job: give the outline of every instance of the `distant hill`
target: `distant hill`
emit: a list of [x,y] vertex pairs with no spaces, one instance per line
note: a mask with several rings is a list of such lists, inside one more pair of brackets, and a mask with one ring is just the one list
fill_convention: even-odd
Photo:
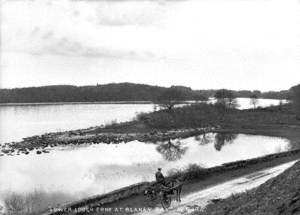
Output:
[[[40,87],[19,88],[11,89],[0,89],[0,103],[23,103],[46,102],[94,102],[117,101],[151,101],[155,100],[164,92],[169,88],[139,84],[125,83],[117,83],[119,84],[112,83],[112,84],[89,86],[81,86],[81,87],[69,85],[44,86]],[[201,96],[199,92],[194,91],[190,88],[178,86],[170,87],[180,92],[184,95],[183,100],[205,99],[205,97]]]
[[[88,86],[59,85],[36,87],[5,89],[0,89],[0,103],[26,103],[49,102],[94,102],[117,101],[154,101],[164,92],[170,88],[140,84],[126,83],[113,83],[104,85]],[[191,88],[182,86],[172,86],[171,89],[174,89],[184,95],[181,100],[203,100],[208,97],[213,97],[216,91],[217,90],[192,90]],[[258,91],[254,91],[259,97],[263,98],[284,99],[288,98],[288,91],[272,92],[266,92],[262,93]],[[235,91],[237,97],[249,97],[254,92],[250,91]]]

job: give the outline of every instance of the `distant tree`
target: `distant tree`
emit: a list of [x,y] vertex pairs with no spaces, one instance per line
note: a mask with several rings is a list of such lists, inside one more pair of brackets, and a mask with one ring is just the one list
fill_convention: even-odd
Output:
[[236,97],[233,91],[224,89],[222,89],[217,91],[216,90],[215,96],[214,96],[216,100],[217,104],[221,105],[224,109],[232,109],[237,108],[238,104],[237,103]]
[[279,106],[279,110],[282,110],[284,105],[284,102],[281,98],[278,105]]
[[262,95],[261,91],[257,90],[255,90],[251,93],[254,94],[259,98],[260,96],[261,98],[261,93]]
[[260,97],[262,98],[275,99],[288,99],[290,92],[288,90],[284,90],[282,91],[270,91],[261,93]]
[[201,91],[193,91],[190,87],[180,86],[171,86],[170,90],[175,91],[180,94],[180,96],[184,98],[186,100],[195,100],[193,101],[198,102],[207,101],[208,99],[208,98],[205,94],[200,92]]
[[253,107],[254,110],[257,106],[258,104],[258,98],[257,94],[253,93],[250,95],[250,105],[254,106]]
[[[12,103],[35,102],[86,102],[109,101],[152,101],[156,99],[169,88],[141,84],[123,83],[99,84],[93,86],[82,86],[62,85],[58,85],[38,87],[17,88],[11,89],[0,89],[0,103]],[[217,91],[218,90],[192,90],[191,88],[182,86],[172,86],[171,89],[182,93],[187,101],[188,100],[205,101],[205,98],[214,97]],[[268,92],[253,91],[261,98],[286,99],[290,96],[290,91],[286,91]],[[238,97],[245,97],[249,98],[252,92],[248,90],[241,91],[234,91],[234,94]]]
[[291,94],[293,106],[298,119],[300,119],[300,85],[298,85],[296,86],[291,88]]
[[194,99],[196,103],[201,102],[208,101],[208,97],[207,97],[204,95],[200,93],[195,93],[194,97],[193,95],[193,99]]
[[182,103],[182,101],[186,99],[185,94],[182,90],[174,88],[168,88],[154,101],[153,102],[163,109],[171,110],[173,109],[175,105]]

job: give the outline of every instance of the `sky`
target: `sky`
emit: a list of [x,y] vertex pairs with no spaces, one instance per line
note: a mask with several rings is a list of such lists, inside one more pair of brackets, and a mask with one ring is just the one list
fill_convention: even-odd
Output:
[[183,85],[198,89],[214,89],[221,88],[259,90],[283,90],[300,83],[300,0],[1,0],[1,9],[0,88],[8,88],[63,84],[80,85],[91,85],[115,82],[130,82],[164,86]]

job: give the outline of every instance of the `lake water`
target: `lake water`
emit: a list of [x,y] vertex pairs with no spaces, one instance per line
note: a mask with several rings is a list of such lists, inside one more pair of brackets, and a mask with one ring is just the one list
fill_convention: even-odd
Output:
[[50,153],[39,155],[35,153],[30,153],[29,155],[7,156],[0,157],[0,203],[11,191],[23,195],[28,195],[34,193],[40,193],[46,203],[66,202],[85,197],[97,194],[105,193],[137,182],[154,180],[154,173],[158,167],[162,167],[164,175],[171,171],[186,169],[191,164],[196,164],[205,167],[210,167],[233,161],[252,158],[274,153],[286,151],[290,149],[290,144],[288,140],[279,138],[251,135],[237,134],[211,134],[204,135],[154,144],[135,141],[124,144],[107,144],[72,146],[52,148]]
[[4,106],[0,106],[0,143],[15,141],[20,141],[22,138],[35,135],[39,135],[48,132],[53,132],[85,128],[110,123],[114,121],[120,122],[124,121],[128,121],[135,117],[138,112],[148,112],[153,110],[153,104],[50,104],[44,104],[42,105],[26,105]]
[[[50,104],[44,104],[42,105],[24,105],[4,106],[0,106],[0,144],[5,142],[20,141],[22,138],[35,135],[39,135],[48,132],[54,132],[61,131],[84,128],[109,123],[113,121],[121,122],[130,120],[135,117],[137,113],[153,111],[153,104]],[[267,106],[279,104],[279,100],[265,99],[258,99],[258,106],[266,107]],[[250,100],[246,98],[238,98],[239,109],[251,108]]]

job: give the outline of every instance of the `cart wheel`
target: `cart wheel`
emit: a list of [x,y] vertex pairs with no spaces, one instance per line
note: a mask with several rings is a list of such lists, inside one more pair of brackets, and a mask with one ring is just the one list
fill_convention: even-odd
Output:
[[154,208],[157,204],[157,199],[153,198],[148,198],[147,201],[146,205],[147,203],[147,207],[152,208]]
[[165,210],[170,207],[171,203],[171,196],[168,196],[168,195],[164,197],[163,193],[161,196],[161,202],[162,206]]

